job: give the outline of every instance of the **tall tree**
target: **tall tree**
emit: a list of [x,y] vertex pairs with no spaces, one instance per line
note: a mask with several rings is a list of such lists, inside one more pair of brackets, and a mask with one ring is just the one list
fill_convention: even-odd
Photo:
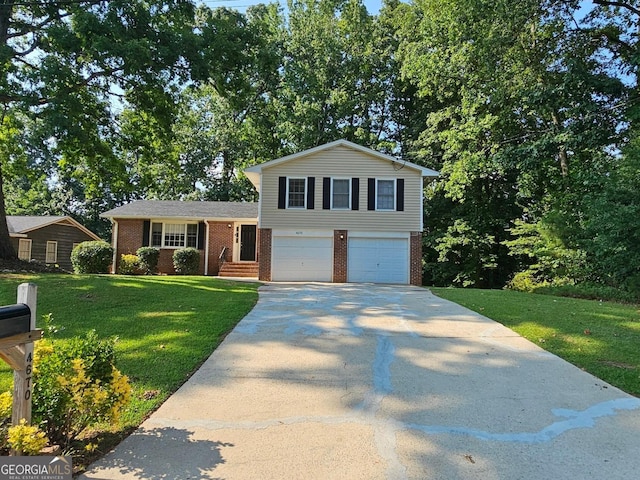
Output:
[[[90,196],[105,190],[105,180],[117,173],[127,173],[119,157],[114,154],[112,137],[118,133],[116,118],[122,104],[150,115],[164,128],[169,127],[175,114],[175,96],[184,82],[209,80],[222,87],[233,88],[235,78],[231,73],[239,59],[231,50],[237,30],[226,30],[227,24],[204,7],[198,11],[199,19],[196,25],[197,10],[193,2],[180,0],[86,0],[23,2],[0,0],[0,99],[3,115],[32,117],[37,120],[50,139],[44,148],[52,150],[59,163],[56,168],[60,178],[81,178]],[[0,189],[0,258],[15,257],[7,232],[4,195]],[[14,158],[10,156],[0,158],[0,175],[4,175]]]
[[595,60],[597,49],[590,36],[573,28],[572,11],[563,3],[540,1],[417,0],[414,5],[398,5],[394,11],[401,40],[399,50],[404,77],[413,83],[426,107],[417,138],[413,139],[414,156],[441,170],[444,178],[432,195],[445,198],[435,203],[451,211],[438,218],[450,218],[449,223],[429,232],[426,238],[441,263],[458,264],[461,256],[478,260],[466,264],[467,273],[451,272],[444,281],[462,278],[461,283],[483,286],[501,285],[513,272],[514,264],[505,245],[515,221],[522,218],[537,219],[551,208],[565,211],[564,221],[571,221],[572,203],[587,181],[597,176],[610,157],[606,150],[614,145],[619,118],[609,105],[624,96],[624,87]]

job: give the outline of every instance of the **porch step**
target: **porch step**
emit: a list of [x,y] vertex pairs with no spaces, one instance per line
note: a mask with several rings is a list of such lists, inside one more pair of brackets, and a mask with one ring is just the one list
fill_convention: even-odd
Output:
[[225,262],[220,269],[218,275],[222,277],[258,277],[258,262]]

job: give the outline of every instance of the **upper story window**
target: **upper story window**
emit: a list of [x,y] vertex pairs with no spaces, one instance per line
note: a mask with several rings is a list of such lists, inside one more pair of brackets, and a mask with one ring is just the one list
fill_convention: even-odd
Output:
[[377,179],[376,190],[376,210],[395,210],[396,190],[395,191],[396,184],[395,180]]
[[287,208],[306,208],[306,186],[307,178],[288,178],[287,187]]
[[333,178],[331,186],[331,209],[351,209],[351,179],[339,179]]
[[190,247],[197,248],[198,232],[198,224],[174,223],[165,223],[153,222],[151,226],[151,246],[163,248],[179,248]]

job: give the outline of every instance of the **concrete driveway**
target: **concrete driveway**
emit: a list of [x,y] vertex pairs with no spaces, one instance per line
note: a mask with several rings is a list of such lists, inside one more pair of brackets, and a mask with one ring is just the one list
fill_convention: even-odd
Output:
[[236,328],[195,375],[133,434],[80,478],[93,479],[370,479],[468,479],[497,480],[590,479],[605,480],[638,478],[640,470],[640,399],[632,397],[550,354],[497,323],[415,287],[402,286],[311,284],[272,284],[261,287],[259,304]]

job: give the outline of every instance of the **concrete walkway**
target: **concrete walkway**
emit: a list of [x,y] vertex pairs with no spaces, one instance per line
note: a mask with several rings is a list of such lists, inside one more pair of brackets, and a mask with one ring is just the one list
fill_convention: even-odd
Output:
[[90,469],[83,479],[305,479],[535,480],[552,479],[609,480],[637,478],[640,471],[640,399],[628,395],[548,353],[499,324],[416,287],[314,284],[306,285],[274,284],[261,287],[259,304],[238,325],[200,370],[132,435]]

